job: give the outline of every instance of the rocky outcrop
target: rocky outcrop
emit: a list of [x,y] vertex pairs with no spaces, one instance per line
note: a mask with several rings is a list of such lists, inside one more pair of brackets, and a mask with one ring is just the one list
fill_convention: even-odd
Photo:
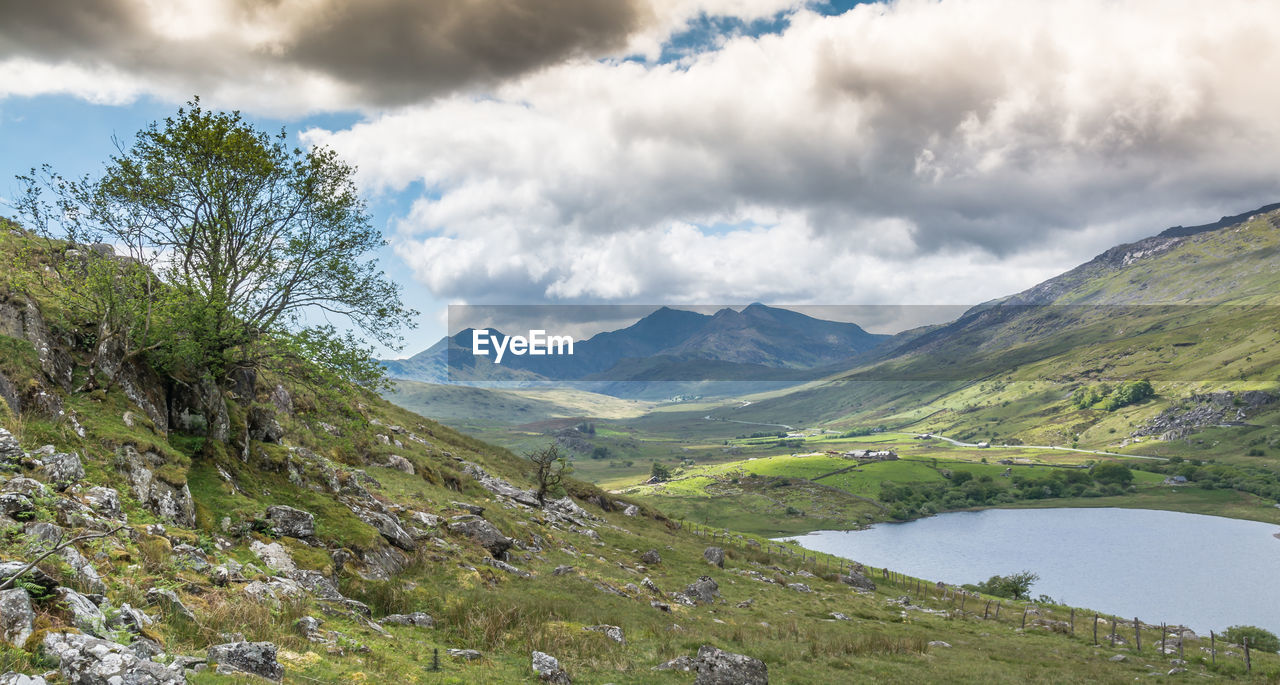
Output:
[[26,454],[19,444],[16,438],[7,430],[0,426],[0,461],[15,463],[21,460]]
[[532,507],[541,506],[534,492],[518,488],[503,480],[490,475],[475,463],[464,461],[461,466],[464,473],[471,476],[485,489],[497,495],[508,498],[521,504]]
[[140,657],[129,647],[113,642],[80,634],[68,633],[49,633],[44,636],[43,645],[46,653],[58,659],[60,671],[64,680],[72,685],[178,685],[187,681],[181,672],[168,669],[160,664]]
[[697,602],[708,604],[714,602],[715,598],[719,596],[718,585],[715,580],[707,576],[701,576],[698,580],[687,586],[684,594],[689,598]]
[[248,674],[279,682],[283,677],[283,669],[277,660],[277,646],[269,642],[250,642],[243,641],[212,646],[207,650],[208,662],[216,665],[217,672],[225,675]]
[[700,646],[697,656],[694,660],[694,669],[697,673],[694,685],[768,685],[767,666],[760,660],[744,655],[724,651],[709,645]]
[[504,535],[498,528],[488,521],[475,515],[462,515],[452,517],[448,526],[450,532],[467,536],[489,551],[494,558],[501,559],[513,544],[512,540]]
[[6,672],[0,676],[0,685],[48,685],[44,677],[36,675],[30,675],[13,672]]
[[45,477],[56,489],[63,490],[68,486],[84,478],[85,472],[80,457],[74,453],[56,453],[41,457],[41,469]]
[[276,419],[273,411],[265,407],[255,405],[249,409],[247,420],[249,436],[252,440],[269,443],[279,443],[285,433],[284,429]]
[[411,475],[416,475],[416,470],[412,462],[402,456],[393,454],[387,457],[383,465],[389,468],[398,470]]
[[389,514],[364,507],[351,505],[351,509],[360,519],[374,528],[391,544],[405,551],[414,551],[417,546],[413,538],[401,525],[397,519]]
[[116,463],[127,475],[134,496],[153,513],[171,523],[188,528],[195,526],[195,510],[190,491],[186,483],[176,484],[157,476],[155,471],[165,463],[163,457],[153,452],[139,452],[131,445],[126,445],[116,450]]
[[52,592],[58,585],[57,581],[43,571],[38,568],[27,569],[27,564],[20,561],[5,561],[0,563],[0,582],[5,581],[17,574],[21,573],[25,583],[40,587],[43,593]]
[[29,595],[26,590],[19,588],[13,588],[0,593],[0,630],[4,641],[17,648],[21,648],[34,631],[35,614],[33,610]]
[[124,360],[125,352],[118,336],[102,336],[96,354],[97,367],[110,378],[113,383],[117,384],[125,395],[151,422],[160,435],[166,435],[170,425],[168,413],[166,408],[167,398],[164,392],[164,384],[155,373],[131,360]]
[[857,589],[867,591],[874,591],[876,587],[875,583],[865,576],[854,571],[850,571],[847,575],[839,575],[838,580]]
[[386,616],[380,620],[383,623],[390,623],[400,625],[423,627],[432,628],[435,624],[434,619],[428,614],[421,612],[415,612],[410,614],[394,614]]
[[226,442],[230,439],[230,421],[224,397],[212,379],[206,377],[194,384],[174,383],[169,390],[169,426],[174,430],[204,436],[217,441]]
[[620,626],[606,625],[584,626],[584,631],[600,632],[610,639],[620,644],[625,644],[625,637],[623,631]]
[[1240,425],[1251,415],[1275,401],[1275,396],[1263,391],[1250,391],[1242,392],[1224,391],[1211,393],[1195,394],[1182,401],[1179,406],[1169,408],[1131,433],[1132,437],[1158,436],[1163,440],[1179,439],[1204,428],[1223,425]]
[[306,511],[283,505],[277,505],[266,508],[266,519],[276,535],[301,539],[308,539],[314,537],[315,533],[314,515]]
[[650,565],[655,565],[660,564],[662,560],[660,555],[657,550],[652,549],[647,551],[640,556],[640,560],[644,563]]
[[719,568],[724,568],[725,553],[721,547],[707,547],[704,551],[704,559],[709,563]]
[[94,486],[85,491],[82,496],[90,508],[96,513],[111,519],[122,519],[122,513],[118,491],[112,488],[101,486]]
[[250,550],[269,568],[277,572],[287,574],[297,571],[297,567],[289,553],[280,543],[274,542],[270,544],[255,540],[250,543]]
[[556,658],[548,654],[538,651],[533,651],[531,657],[533,671],[537,674],[540,681],[560,685],[569,685],[571,680],[567,673],[560,665]]

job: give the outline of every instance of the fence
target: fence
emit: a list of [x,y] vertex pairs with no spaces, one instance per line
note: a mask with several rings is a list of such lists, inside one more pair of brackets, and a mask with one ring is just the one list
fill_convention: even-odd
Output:
[[[1026,630],[1029,615],[1033,627],[1076,636],[1077,625],[1081,620],[1091,631],[1093,644],[1098,647],[1105,640],[1111,647],[1130,644],[1126,636],[1131,636],[1134,653],[1143,654],[1144,636],[1149,649],[1158,642],[1157,655],[1170,656],[1176,652],[1177,659],[1184,662],[1184,636],[1191,631],[1176,625],[1146,623],[1135,617],[1129,620],[1093,612],[1083,612],[1073,607],[989,598],[939,582],[935,583],[884,568],[875,568],[842,558],[803,549],[794,544],[787,544],[682,520],[678,526],[717,545],[740,549],[749,554],[765,554],[771,564],[780,559],[819,575],[858,573],[885,586],[911,593],[907,599],[914,602],[929,601],[945,605],[951,616],[1006,623],[1016,623],[1021,630]],[[1211,664],[1217,665],[1217,633],[1210,631],[1208,648],[1200,647],[1208,656]],[[1243,641],[1241,657],[1247,673],[1252,673],[1251,649],[1247,638]],[[1098,624],[1111,627],[1100,639],[1098,634]],[[1013,620],[1008,609],[1015,609]],[[1152,633],[1156,633],[1158,639],[1152,640]]]

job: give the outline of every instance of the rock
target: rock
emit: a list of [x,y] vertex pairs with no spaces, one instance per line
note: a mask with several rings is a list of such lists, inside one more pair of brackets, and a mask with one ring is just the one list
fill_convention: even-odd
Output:
[[1167,672],[1167,675],[1175,675],[1186,672],[1186,669],[1181,667],[1174,667]]
[[417,546],[412,537],[395,518],[388,514],[362,507],[352,506],[352,510],[361,520],[375,528],[384,538],[393,545],[405,551],[415,551]]
[[671,607],[669,604],[655,600],[651,600],[650,603],[651,607],[659,610],[665,612],[671,612]]
[[767,666],[761,661],[748,656],[727,652],[705,644],[698,651],[695,668],[697,675],[694,685],[768,685]]
[[140,657],[127,646],[81,634],[51,632],[46,634],[43,640],[44,652],[59,659],[59,669],[65,681],[73,685],[176,685],[186,683],[185,676],[152,661]]
[[447,649],[447,654],[451,657],[464,660],[479,660],[482,656],[481,652],[471,649]]
[[277,646],[269,642],[252,642],[240,641],[208,647],[208,662],[217,665],[217,672],[221,674],[247,674],[254,675],[274,681],[280,681],[283,676],[283,669],[277,659]]
[[860,590],[873,591],[877,588],[874,582],[865,576],[852,570],[848,575],[839,575],[838,579],[842,582]]
[[712,603],[719,596],[718,585],[714,580],[707,576],[701,576],[699,580],[687,586],[685,593],[688,597],[702,603]]
[[610,639],[620,644],[625,644],[625,637],[621,627],[610,625],[596,625],[584,627],[584,631],[602,632]]
[[567,685],[572,681],[554,656],[538,651],[532,651],[532,670],[538,674],[540,680],[544,682]]
[[744,609],[752,607],[754,604],[754,600],[749,598],[740,602],[736,606],[737,608]]
[[100,637],[106,626],[106,618],[98,606],[87,597],[69,588],[59,587],[56,591],[61,601],[72,613],[74,626],[83,632]]
[[483,516],[486,507],[462,502],[452,501],[454,502],[450,502],[450,506],[456,509],[469,512],[471,514],[477,516]]
[[570,497],[566,496],[555,500],[547,501],[544,508],[547,512],[567,521],[582,525],[588,522],[593,522],[601,520],[580,506]]
[[950,648],[951,646],[950,644],[944,641],[936,640],[938,641],[930,641],[928,644],[929,647]]
[[261,442],[278,444],[285,433],[284,429],[276,419],[273,410],[255,404],[248,412],[248,430],[250,439]]
[[314,537],[315,531],[314,515],[306,511],[283,505],[277,505],[266,508],[266,519],[278,536],[306,539]]
[[172,590],[164,588],[152,588],[146,592],[146,598],[149,603],[160,607],[170,614],[180,615],[191,621],[196,621],[196,617],[190,609],[185,606],[177,594]]
[[171,523],[189,528],[195,527],[195,508],[187,483],[175,484],[156,476],[154,470],[165,464],[164,458],[153,452],[140,453],[131,445],[126,445],[116,450],[117,462],[127,474],[134,496],[153,513]]
[[62,549],[59,554],[71,569],[76,580],[85,588],[94,593],[105,593],[106,587],[103,579],[86,557],[73,547],[68,546]]
[[574,567],[569,565],[559,565],[553,570],[552,575],[555,576],[565,575],[574,571]]
[[400,471],[412,475],[416,474],[416,470],[412,462],[402,456],[393,454],[387,457],[385,464],[386,467]]
[[292,399],[290,393],[282,385],[278,384],[271,391],[269,399],[279,412],[286,415],[291,415],[294,409]]
[[35,504],[31,497],[20,493],[9,492],[0,494],[0,514],[18,521],[27,521],[35,516]]
[[19,561],[5,561],[0,563],[0,583],[21,572],[25,581],[40,587],[44,594],[52,592],[58,585],[57,581],[36,566],[26,571],[26,563]]
[[26,590],[21,588],[11,588],[0,593],[0,628],[3,632],[2,639],[17,648],[21,649],[34,630],[35,614],[31,604],[30,597]]
[[0,685],[48,685],[44,677],[23,674],[11,671],[0,675]]
[[133,607],[128,603],[122,603],[115,615],[105,611],[107,618],[107,627],[113,629],[123,629],[135,635],[141,635],[146,627],[155,622],[147,614]]
[[432,628],[435,624],[434,619],[428,614],[421,612],[416,612],[409,614],[394,614],[383,617],[380,622],[400,625]]
[[806,593],[811,593],[812,589],[808,585],[800,583],[794,583],[787,586],[791,589],[797,592]]
[[[486,472],[478,465],[468,461],[462,461],[462,471],[472,477],[485,489],[499,496],[508,498],[526,506],[533,507],[541,506],[535,493],[518,488],[504,480],[492,476]],[[453,502],[454,506],[467,510],[467,506],[461,503]],[[472,512],[480,516],[483,512]]]
[[78,455],[73,453],[56,453],[41,459],[42,471],[50,483],[60,490],[64,489],[69,485],[84,478],[85,472],[81,461]]
[[419,511],[415,511],[410,515],[410,519],[426,527],[434,528],[438,527],[443,523],[443,519],[439,516],[434,515]]
[[1127,661],[1127,656],[1122,654],[1117,654],[1110,658],[1109,661],[1114,662],[1122,662]]
[[673,670],[687,672],[694,670],[696,666],[696,660],[686,655],[682,655],[651,668],[654,670]]
[[92,510],[101,515],[113,519],[122,519],[122,513],[118,491],[109,487],[95,486],[88,489],[83,495],[84,500]]
[[48,495],[48,489],[40,482],[31,478],[23,477],[16,477],[4,482],[0,488],[0,492],[21,494],[31,498]]
[[293,580],[308,592],[319,598],[327,600],[341,600],[345,599],[331,579],[320,572],[312,570],[298,570],[288,574],[289,579]]
[[490,522],[477,516],[463,516],[452,517],[448,527],[449,531],[454,533],[468,536],[490,552],[494,558],[501,559],[514,542],[502,534],[500,530]]
[[298,633],[305,637],[310,638],[318,634],[323,621],[320,619],[310,616],[306,616],[295,621],[294,626]]
[[636,517],[639,513],[639,507],[634,504],[628,504],[623,511],[624,515],[631,517]]
[[15,463],[23,458],[25,454],[15,437],[7,430],[0,426],[0,460]]
[[206,658],[182,655],[174,655],[168,666],[169,670],[181,673],[188,671],[198,672],[202,671],[206,668],[207,662]]
[[278,542],[267,544],[254,540],[250,545],[250,550],[272,570],[286,574],[297,571],[296,565],[288,551]]
[[720,568],[724,568],[724,550],[719,547],[709,547],[704,550],[704,559],[709,563]]
[[207,556],[203,550],[190,544],[181,543],[173,546],[173,553],[176,558],[182,564],[198,571],[206,571],[210,566]]
[[486,565],[516,575],[527,578],[532,577],[532,574],[510,564],[500,560],[492,558],[486,558],[481,561]]
[[660,564],[662,560],[660,554],[655,550],[652,549],[647,551],[640,556],[640,560],[644,563],[650,565],[655,565]]

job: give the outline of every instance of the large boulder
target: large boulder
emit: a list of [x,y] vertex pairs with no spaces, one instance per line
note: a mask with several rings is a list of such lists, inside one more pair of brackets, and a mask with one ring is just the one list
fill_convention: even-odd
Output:
[[727,652],[709,645],[700,646],[695,662],[697,674],[694,685],[768,685],[767,666],[760,660],[744,655]]
[[266,508],[266,519],[277,535],[302,539],[307,539],[315,536],[315,522],[314,515],[306,511],[283,505],[277,505]]
[[45,634],[43,642],[46,653],[59,659],[59,669],[65,681],[71,685],[177,685],[187,683],[181,672],[168,669],[160,664],[140,657],[127,646],[81,634],[52,632]]
[[277,646],[269,642],[250,642],[242,641],[212,646],[208,648],[208,662],[216,665],[217,673],[229,675],[246,674],[257,676],[279,682],[283,677],[283,669],[277,659]]
[[37,675],[28,675],[11,671],[0,675],[0,685],[48,685],[44,677]]
[[269,568],[277,572],[287,574],[297,570],[297,566],[288,551],[278,541],[267,544],[255,539],[250,545],[250,550]]
[[21,493],[7,492],[0,495],[0,514],[18,521],[25,521],[34,517],[35,511],[35,504],[31,497]]
[[715,580],[707,576],[701,576],[698,580],[686,587],[685,594],[695,601],[708,604],[714,602],[715,598],[719,596],[718,585]]
[[23,458],[25,454],[15,437],[7,430],[0,426],[0,461],[17,462]]
[[548,654],[538,651],[533,651],[531,656],[532,668],[542,682],[553,683],[559,685],[569,685],[571,680],[556,658]]
[[495,526],[485,519],[472,515],[453,516],[448,526],[450,532],[465,535],[471,538],[491,553],[494,558],[501,559],[508,549],[513,545],[513,541],[507,537]]
[[42,469],[47,480],[57,488],[61,489],[84,478],[85,472],[80,457],[74,453],[55,453],[41,459]]
[[857,589],[867,591],[874,591],[876,587],[875,583],[870,579],[863,575],[855,571],[851,571],[846,575],[838,575],[840,581]]
[[85,596],[69,588],[59,587],[56,591],[61,603],[69,609],[73,618],[73,624],[82,632],[98,636],[105,630],[106,622],[106,617],[98,606]]
[[263,406],[255,405],[248,411],[248,430],[250,438],[259,442],[274,443],[278,444],[285,433],[284,429],[276,419],[274,411]]
[[405,551],[414,551],[417,546],[413,538],[401,525],[397,519],[388,514],[362,507],[351,507],[353,512],[363,521],[373,527],[391,544]]
[[644,563],[650,565],[656,565],[661,563],[662,559],[658,551],[654,549],[650,549],[640,556],[640,560]]
[[704,559],[709,563],[720,568],[724,567],[725,552],[721,547],[707,547],[704,551]]
[[27,563],[19,561],[5,561],[0,563],[0,582],[5,581],[17,574],[21,573],[25,582],[41,588],[43,593],[52,592],[58,585],[57,581],[37,567],[27,569]]
[[410,614],[394,614],[383,617],[380,622],[401,625],[433,628],[435,624],[433,617],[423,612],[415,612]]
[[156,470],[165,463],[164,458],[153,452],[140,453],[130,444],[117,449],[117,462],[127,474],[134,496],[156,515],[174,524],[190,528],[195,526],[195,508],[189,488],[185,482],[178,484],[156,475]]
[[4,641],[17,648],[21,648],[34,631],[35,614],[27,591],[20,588],[13,588],[0,593],[0,630]]
[[93,486],[83,493],[84,502],[95,512],[110,519],[119,519],[123,516],[118,491],[112,488],[101,486]]

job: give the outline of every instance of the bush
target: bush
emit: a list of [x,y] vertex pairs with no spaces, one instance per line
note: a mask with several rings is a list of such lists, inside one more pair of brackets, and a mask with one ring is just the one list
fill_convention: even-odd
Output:
[[1030,588],[1040,577],[1032,571],[1024,571],[1006,576],[995,575],[983,582],[971,587],[980,592],[994,596],[1015,599],[1024,599],[1029,597]]
[[1229,627],[1222,635],[1228,642],[1235,644],[1243,644],[1244,640],[1248,638],[1249,648],[1271,653],[1280,652],[1280,639],[1273,633],[1260,627],[1243,625]]

